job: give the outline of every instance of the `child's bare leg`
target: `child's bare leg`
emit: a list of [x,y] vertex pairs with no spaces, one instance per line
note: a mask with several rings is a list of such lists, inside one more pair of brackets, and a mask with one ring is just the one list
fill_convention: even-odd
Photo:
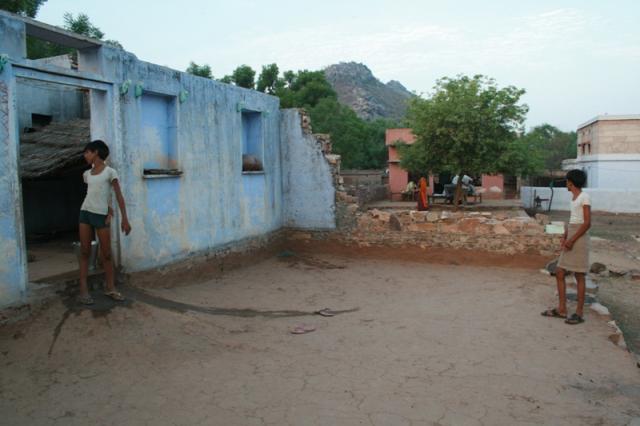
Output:
[[89,295],[87,280],[88,276],[88,272],[89,260],[91,252],[91,243],[93,235],[93,229],[90,225],[83,223],[79,223],[79,229],[80,249],[81,253],[79,265],[80,273],[80,296],[84,297]]
[[577,284],[577,301],[576,314],[581,317],[583,317],[583,310],[585,301],[586,285],[585,273],[575,273],[576,280]]
[[114,272],[111,253],[110,230],[109,226],[104,228],[97,229],[97,232],[100,244],[100,250],[103,268],[105,275],[105,279],[106,283],[105,288],[106,292],[111,292],[116,290],[115,287]]
[[556,273],[557,287],[559,300],[558,311],[559,314],[566,315],[567,311],[566,300],[566,289],[565,274],[565,270],[561,268],[557,268]]

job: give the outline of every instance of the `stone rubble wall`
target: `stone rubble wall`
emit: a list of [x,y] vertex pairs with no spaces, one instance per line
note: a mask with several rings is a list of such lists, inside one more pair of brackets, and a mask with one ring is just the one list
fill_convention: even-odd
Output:
[[374,209],[369,211],[356,213],[354,226],[349,229],[344,228],[340,238],[346,242],[369,245],[382,245],[391,246],[410,245],[456,249],[480,250],[508,254],[533,254],[545,256],[554,256],[560,246],[560,236],[546,234],[542,223],[528,217],[510,217],[506,214],[498,212],[404,211],[383,211]]

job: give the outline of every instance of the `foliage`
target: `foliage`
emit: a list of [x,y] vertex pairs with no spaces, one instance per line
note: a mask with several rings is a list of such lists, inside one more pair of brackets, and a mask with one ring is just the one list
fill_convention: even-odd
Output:
[[431,97],[427,99],[419,97],[411,99],[408,114],[408,122],[416,137],[415,144],[400,148],[402,167],[417,174],[448,172],[454,174],[475,174],[501,172],[519,174],[537,166],[527,163],[531,156],[526,156],[525,145],[518,141],[517,134],[521,131],[528,107],[518,103],[525,91],[512,86],[499,89],[494,80],[481,75],[472,77],[462,76],[455,78],[445,78],[438,80]]
[[314,132],[331,134],[333,148],[333,152],[342,155],[342,167],[349,169],[373,169],[383,167],[386,161],[387,150],[384,142],[385,130],[394,124],[381,120],[367,122],[359,118],[352,109],[339,103],[335,97],[327,97],[319,100],[315,106],[309,111]]
[[256,89],[258,91],[270,94],[275,94],[278,87],[284,85],[284,81],[279,78],[279,69],[276,63],[263,66],[257,82]]
[[256,73],[250,66],[246,65],[239,65],[233,72],[231,76],[231,81],[237,86],[246,88],[253,89],[255,85],[255,77]]
[[[72,56],[75,61],[76,51],[77,50],[29,36],[27,38],[27,56],[30,60],[63,55],[67,54]],[[64,29],[88,37],[103,40],[105,34],[96,26],[92,24],[88,15],[81,13],[76,16],[70,13],[64,13]],[[123,47],[117,40],[105,40],[105,44],[122,49]]]
[[543,164],[542,168],[551,171],[561,170],[562,161],[566,159],[575,158],[577,154],[577,136],[576,132],[564,132],[557,128],[549,124],[542,124],[531,129],[522,139],[526,140],[528,145],[536,147],[541,152]]
[[187,73],[198,76],[210,79],[213,79],[211,68],[208,64],[199,65],[192,61],[191,61],[189,65],[186,70]]
[[76,18],[72,13],[64,13],[64,28],[77,34],[96,39],[102,40],[105,34],[97,27],[91,23],[89,16],[83,13],[79,13]]
[[0,9],[31,18],[35,18],[39,9],[47,0],[0,0]]
[[276,91],[276,95],[280,98],[282,108],[302,107],[307,108],[311,108],[317,105],[321,99],[330,98],[337,99],[337,95],[325,77],[323,71],[317,71],[301,70],[296,73],[290,71],[284,73],[282,83]]
[[104,40],[104,43],[113,47],[121,49],[124,49],[123,45],[118,41],[117,40],[109,39],[108,40]]

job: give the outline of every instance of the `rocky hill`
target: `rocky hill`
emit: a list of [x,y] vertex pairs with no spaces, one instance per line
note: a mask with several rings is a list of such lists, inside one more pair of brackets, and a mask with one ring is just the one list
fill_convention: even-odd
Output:
[[325,75],[327,79],[337,93],[340,102],[351,107],[359,117],[368,120],[379,118],[401,119],[405,115],[408,99],[413,96],[400,82],[393,80],[385,84],[375,77],[366,65],[353,62],[345,62],[329,66],[325,70]]

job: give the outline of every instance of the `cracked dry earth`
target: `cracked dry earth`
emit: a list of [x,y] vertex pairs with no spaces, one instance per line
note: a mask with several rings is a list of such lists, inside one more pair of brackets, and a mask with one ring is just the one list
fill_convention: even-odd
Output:
[[[532,270],[423,264],[379,259],[347,258],[315,253],[311,257],[277,258],[226,273],[224,277],[201,284],[128,293],[132,303],[96,315],[88,309],[69,313],[52,348],[53,333],[67,308],[59,300],[29,322],[0,329],[0,425],[498,425],[625,425],[640,414],[640,375],[633,356],[608,341],[610,330],[604,321],[588,310],[585,324],[573,327],[538,314],[554,302],[554,281]],[[348,311],[330,318],[306,314],[325,307]],[[298,323],[316,327],[316,331],[299,336],[288,333]],[[166,299],[182,304],[156,303]],[[207,309],[190,310],[190,304]]]

